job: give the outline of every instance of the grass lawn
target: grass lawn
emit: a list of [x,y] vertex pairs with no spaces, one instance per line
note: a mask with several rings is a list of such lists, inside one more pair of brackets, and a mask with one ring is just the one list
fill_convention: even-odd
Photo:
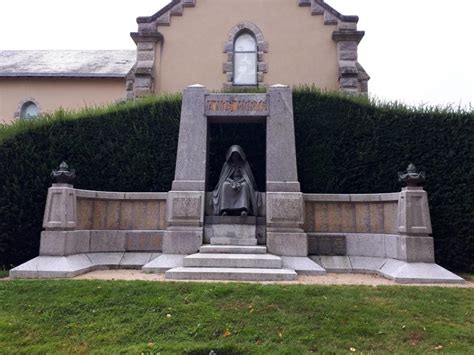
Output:
[[131,281],[77,281],[16,280],[0,282],[0,353],[119,353],[175,353],[208,354],[213,349],[217,354],[258,353],[285,353],[298,354],[316,352],[395,352],[416,353],[441,351],[472,354],[474,350],[474,289],[426,287],[339,287],[300,285],[279,285],[204,283],[170,283]]
[[0,269],[0,279],[3,278],[8,277],[9,271],[3,270]]

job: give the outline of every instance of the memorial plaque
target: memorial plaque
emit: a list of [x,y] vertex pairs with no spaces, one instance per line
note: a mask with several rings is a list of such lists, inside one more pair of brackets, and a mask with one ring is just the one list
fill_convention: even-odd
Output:
[[206,98],[205,114],[208,116],[268,116],[268,102],[266,94],[209,94]]
[[346,237],[343,235],[328,235],[308,234],[308,250],[310,255],[340,256],[344,256],[347,252],[346,241]]

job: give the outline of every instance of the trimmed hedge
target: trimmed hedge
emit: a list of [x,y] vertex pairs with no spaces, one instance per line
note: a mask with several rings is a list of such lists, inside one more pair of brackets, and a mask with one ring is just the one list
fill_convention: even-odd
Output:
[[397,171],[405,171],[409,162],[413,162],[419,170],[426,170],[427,178],[424,188],[428,193],[437,263],[453,270],[474,272],[474,113],[456,112],[449,109],[412,109],[397,105],[374,105],[332,95],[320,95],[309,89],[294,93],[295,124],[299,177],[303,192],[336,193],[371,193],[400,191],[397,175]]
[[61,161],[67,161],[71,168],[76,169],[77,175],[74,185],[78,188],[112,191],[166,191],[170,189],[174,174],[181,102],[180,96],[173,96],[122,104],[105,109],[87,110],[78,114],[68,114],[63,112],[29,123],[19,123],[19,127],[5,127],[6,132],[0,144],[0,265],[17,265],[38,255],[39,242],[47,190],[51,185],[51,170],[56,169]]
[[[426,189],[429,195],[437,262],[453,270],[473,272],[474,236],[474,113],[454,112],[450,110],[417,110],[395,105],[375,105],[358,98],[346,98],[336,94],[324,94],[309,88],[294,91],[295,126],[299,177],[303,192],[338,193],[367,193],[400,191],[396,172],[404,171],[410,161],[427,172]],[[52,116],[26,123],[22,122],[0,129],[0,265],[17,265],[37,255],[46,194],[51,182],[48,174],[64,159],[79,173],[75,184],[78,188],[114,191],[169,191],[174,175],[181,100],[179,96],[146,99],[118,105],[105,109],[86,110],[77,114],[57,113]],[[220,163],[210,164],[210,180],[215,179],[220,167],[224,148],[237,142],[246,147],[256,146],[262,137],[262,130],[240,125],[216,126],[210,128],[210,159]],[[259,183],[265,180],[264,170],[256,166],[254,172]],[[263,155],[261,151],[253,152],[247,147],[246,152],[254,160]]]

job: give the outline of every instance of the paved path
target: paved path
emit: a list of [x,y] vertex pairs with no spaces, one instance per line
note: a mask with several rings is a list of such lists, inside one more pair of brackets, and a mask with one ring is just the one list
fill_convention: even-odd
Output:
[[[298,276],[297,281],[269,282],[258,282],[265,284],[304,284],[327,285],[364,285],[368,286],[391,285],[395,286],[400,285],[392,281],[376,275],[358,274],[343,274],[329,273],[325,275],[315,276]],[[175,282],[173,281],[164,279],[164,274],[152,274],[144,273],[138,270],[102,270],[100,271],[95,271],[75,277],[74,279],[81,279],[118,280],[141,280],[150,281]],[[474,288],[474,282],[469,282],[463,285],[437,284],[411,284],[407,286],[428,286],[451,287]],[[209,282],[234,282],[232,281],[206,281]]]

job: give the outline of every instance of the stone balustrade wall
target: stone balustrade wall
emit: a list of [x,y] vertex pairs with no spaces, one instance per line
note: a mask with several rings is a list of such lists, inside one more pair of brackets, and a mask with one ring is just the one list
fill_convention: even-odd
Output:
[[304,194],[305,206],[305,219],[304,230],[308,233],[365,233],[388,234],[398,234],[398,207],[399,193],[387,193],[383,194],[348,194],[344,195],[338,194]]
[[[412,262],[434,262],[434,252],[427,196],[425,191],[419,187],[408,187],[397,193],[371,194],[303,194],[304,206],[304,233],[300,233],[303,237],[305,255],[339,255],[390,258]],[[40,255],[58,256],[82,253],[113,252],[161,252],[182,244],[166,230],[170,222],[167,213],[168,193],[141,193],[103,192],[74,189],[70,184],[53,184],[48,193],[43,224],[45,230],[41,236]],[[287,233],[280,233],[285,249],[281,252],[286,252],[292,247]],[[203,233],[193,246],[193,250],[201,246]],[[267,247],[270,245],[267,232]],[[275,218],[274,212],[270,217]]]
[[81,190],[76,190],[77,212],[77,217],[76,230],[165,230],[167,225],[166,222],[166,211],[167,193],[129,193],[107,192],[100,192]]

